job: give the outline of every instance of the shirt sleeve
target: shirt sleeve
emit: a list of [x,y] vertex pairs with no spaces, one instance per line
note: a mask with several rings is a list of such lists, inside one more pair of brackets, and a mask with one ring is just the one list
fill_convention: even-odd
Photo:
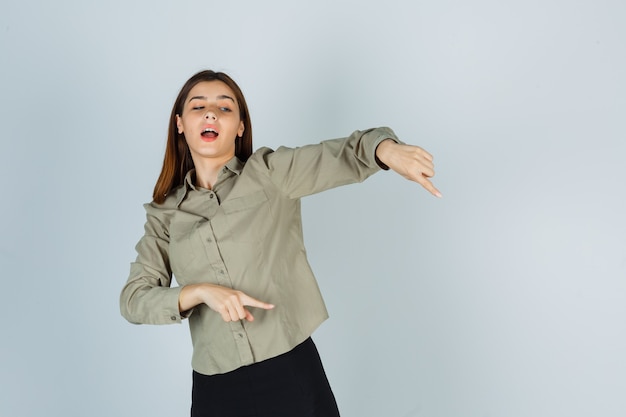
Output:
[[376,149],[383,140],[390,139],[402,143],[391,129],[386,127],[381,127],[360,131],[354,131],[349,137],[328,140],[317,144],[294,148],[279,147],[274,153],[269,150],[264,154],[263,159],[272,181],[287,195],[291,198],[298,198],[350,183],[362,182],[368,177],[381,169],[389,169],[376,158]]
[[168,253],[169,237],[167,228],[151,204],[146,204],[147,220],[144,227],[146,232],[136,246],[137,256],[135,262],[131,263],[129,278],[122,290],[120,297],[120,309],[122,316],[132,323],[139,324],[163,324],[178,323],[189,314],[181,315],[179,311],[178,302],[180,287],[171,288],[172,274],[170,266]]

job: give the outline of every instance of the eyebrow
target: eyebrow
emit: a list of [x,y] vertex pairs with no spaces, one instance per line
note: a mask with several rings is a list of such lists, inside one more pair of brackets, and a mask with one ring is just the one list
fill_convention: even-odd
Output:
[[[227,95],[219,95],[215,98],[218,99],[228,99],[234,102],[235,104],[235,99]],[[188,101],[189,102],[195,99],[200,99],[208,101],[209,99],[208,97],[204,96],[193,96],[195,97],[191,97]]]

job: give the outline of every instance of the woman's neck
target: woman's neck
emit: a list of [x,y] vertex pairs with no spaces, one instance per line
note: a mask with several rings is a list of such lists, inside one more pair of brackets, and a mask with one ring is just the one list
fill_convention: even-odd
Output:
[[212,158],[202,159],[198,161],[194,161],[196,178],[195,181],[196,185],[208,189],[212,189],[217,180],[219,173],[227,162],[233,157],[229,155],[229,157],[217,159],[218,158]]

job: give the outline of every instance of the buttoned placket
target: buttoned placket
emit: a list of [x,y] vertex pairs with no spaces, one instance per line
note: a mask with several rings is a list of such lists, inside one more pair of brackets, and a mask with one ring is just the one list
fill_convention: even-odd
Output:
[[[203,210],[206,214],[207,222],[209,227],[203,227],[199,231],[204,247],[206,253],[207,259],[211,260],[210,264],[214,271],[219,285],[229,288],[235,288],[219,249],[219,243],[216,238],[213,228],[212,221],[219,207],[220,203],[217,195],[212,191],[208,191],[206,195]],[[230,328],[234,343],[237,348],[242,364],[245,365],[253,363],[254,359],[247,333],[244,327],[243,320],[229,322]],[[218,181],[220,181],[228,172],[227,168],[223,168]]]

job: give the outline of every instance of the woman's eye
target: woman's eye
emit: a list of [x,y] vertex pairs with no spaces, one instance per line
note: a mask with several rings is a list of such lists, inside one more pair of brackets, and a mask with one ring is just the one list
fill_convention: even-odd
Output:
[[231,109],[227,107],[221,107],[220,110],[226,112],[231,112]]
[[204,109],[204,106],[196,106],[192,107],[192,110],[200,110]]

